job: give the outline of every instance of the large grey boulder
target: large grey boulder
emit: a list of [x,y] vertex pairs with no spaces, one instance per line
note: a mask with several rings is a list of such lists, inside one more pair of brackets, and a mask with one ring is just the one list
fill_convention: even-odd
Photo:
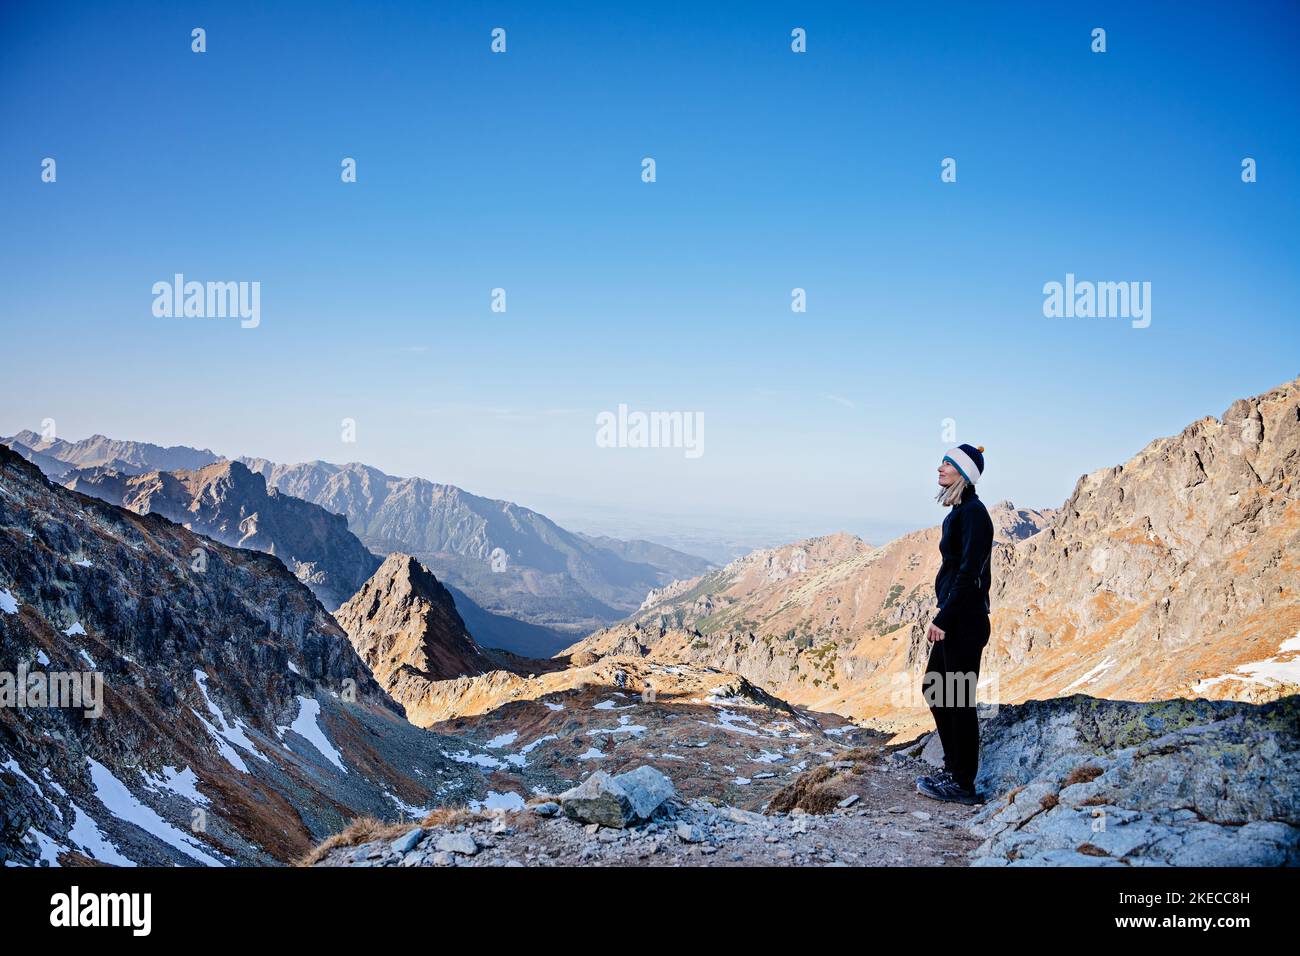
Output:
[[675,789],[670,779],[655,768],[644,765],[626,773],[614,777],[603,771],[596,771],[580,784],[559,796],[559,802],[566,816],[584,823],[614,828],[622,828],[650,818],[665,801],[675,796]]

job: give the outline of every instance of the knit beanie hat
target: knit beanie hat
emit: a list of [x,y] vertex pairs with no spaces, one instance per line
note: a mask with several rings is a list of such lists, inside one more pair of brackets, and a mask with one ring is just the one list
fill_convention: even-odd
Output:
[[952,463],[955,467],[969,483],[974,484],[978,481],[984,470],[983,446],[975,447],[968,444],[962,444],[946,453],[943,460]]

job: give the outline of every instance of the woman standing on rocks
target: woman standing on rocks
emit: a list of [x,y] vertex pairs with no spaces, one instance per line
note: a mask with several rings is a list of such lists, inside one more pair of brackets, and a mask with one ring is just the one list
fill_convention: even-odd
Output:
[[980,802],[974,787],[978,764],[979,734],[975,695],[981,655],[990,635],[989,609],[990,565],[994,526],[974,487],[984,470],[983,448],[963,444],[947,452],[938,469],[939,492],[935,500],[951,509],[943,521],[940,548],[942,561],[934,584],[939,609],[927,631],[930,652],[921,690],[933,716],[944,752],[944,770],[933,776],[918,777],[917,791],[933,799],[970,804]]

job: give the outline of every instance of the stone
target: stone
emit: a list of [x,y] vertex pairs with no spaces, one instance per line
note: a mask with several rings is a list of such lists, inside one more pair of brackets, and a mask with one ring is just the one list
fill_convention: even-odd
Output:
[[560,812],[560,804],[554,801],[548,801],[535,805],[531,808],[533,813],[545,817],[553,817]]
[[614,778],[604,771],[596,771],[580,784],[559,796],[559,803],[566,816],[580,822],[620,829],[649,818],[667,800],[676,794],[670,779],[654,768],[644,765]]
[[671,779],[657,769],[647,765],[643,765],[613,778],[626,792],[631,809],[638,820],[648,820],[665,801],[677,795]]
[[686,843],[692,844],[699,843],[704,839],[702,831],[698,826],[683,822],[678,824],[676,831],[678,838]]
[[423,828],[417,827],[412,829],[399,838],[393,841],[390,845],[393,852],[402,855],[406,854],[413,850],[424,836],[425,832]]
[[472,835],[462,831],[444,834],[437,840],[435,846],[438,851],[470,856],[478,852],[479,848]]
[[838,802],[837,807],[841,809],[846,809],[851,807],[860,800],[860,795],[856,794],[851,794]]

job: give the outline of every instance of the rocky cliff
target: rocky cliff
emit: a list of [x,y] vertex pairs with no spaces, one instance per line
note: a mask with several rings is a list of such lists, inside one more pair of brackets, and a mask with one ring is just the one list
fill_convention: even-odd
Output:
[[60,478],[65,487],[120,505],[139,514],[156,513],[225,544],[262,551],[278,556],[331,611],[353,595],[381,563],[350,533],[346,518],[313,504],[273,490],[268,492],[264,478],[238,462],[220,461],[195,470],[170,472],[153,471],[132,475],[101,468],[72,470]]
[[302,583],[274,555],[224,546],[154,514],[143,515],[51,485],[36,468],[8,449],[0,447],[0,699],[0,860],[6,863],[222,864],[288,861],[360,813],[392,819],[451,800],[486,798],[488,782],[472,758],[481,748],[413,727],[373,678],[341,630]]
[[348,602],[337,610],[335,617],[378,682],[405,707],[410,720],[418,724],[427,724],[428,699],[436,682],[483,673],[497,665],[468,633],[449,592],[412,556],[394,552]]

